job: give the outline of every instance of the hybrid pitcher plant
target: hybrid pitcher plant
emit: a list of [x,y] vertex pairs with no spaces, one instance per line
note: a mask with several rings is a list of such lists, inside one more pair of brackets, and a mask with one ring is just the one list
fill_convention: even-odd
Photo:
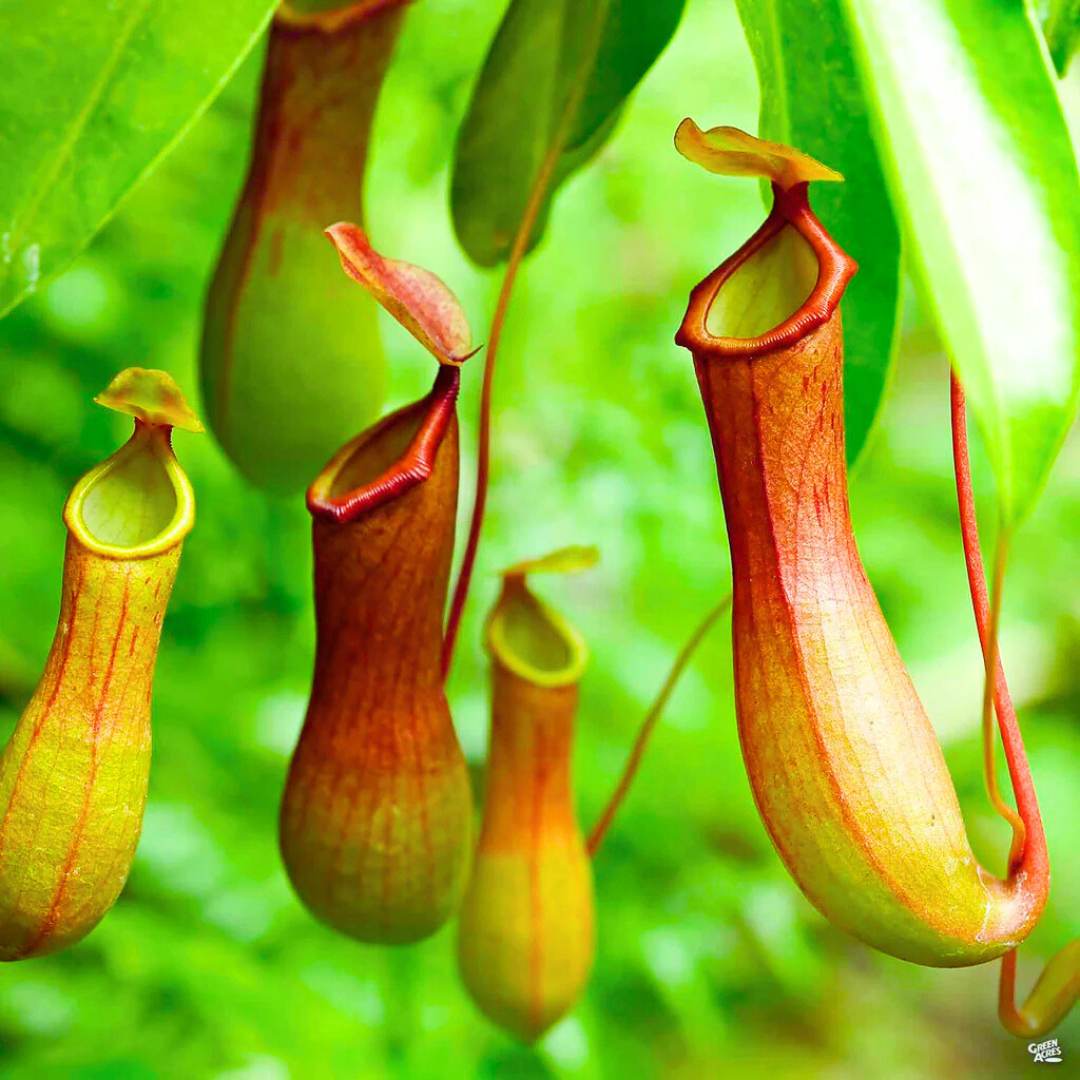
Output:
[[965,549],[987,674],[986,710],[996,710],[1017,809],[1008,808],[989,774],[990,795],[1015,829],[1007,874],[1001,879],[978,864],[967,839],[959,803],[937,739],[893,641],[856,549],[849,513],[844,439],[842,295],[857,266],[831,238],[809,207],[809,182],[842,180],[838,174],[797,151],[723,127],[704,132],[687,119],[675,135],[679,152],[712,172],[765,178],[772,183],[773,208],[755,234],[694,289],[676,341],[691,351],[712,437],[731,552],[736,703],[741,745],[755,801],[776,849],[805,895],[833,923],[886,953],[920,964],[947,967],[979,964],[1003,956],[1000,1019],[1014,1034],[1035,1035],[1050,1029],[1076,1000],[1080,970],[1080,943],[1075,942],[1053,959],[1022,1009],[1014,1004],[1015,950],[1037,924],[1049,891],[1049,864],[1044,831],[1017,719],[996,654],[996,613],[990,611],[971,501],[962,400],[954,379],[958,485]]

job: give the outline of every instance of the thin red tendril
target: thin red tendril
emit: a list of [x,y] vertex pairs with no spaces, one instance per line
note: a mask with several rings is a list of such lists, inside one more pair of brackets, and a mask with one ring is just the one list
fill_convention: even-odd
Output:
[[[1021,875],[1031,876],[1033,888],[1046,890],[1049,871],[1045,834],[1017,719],[998,652],[998,632],[1008,536],[1002,529],[995,558],[993,596],[989,597],[981,554],[970,467],[964,393],[955,372],[951,372],[950,403],[954,465],[962,539],[973,610],[984,657],[985,681],[983,720],[984,770],[991,802],[1014,829],[1009,861],[1010,881]],[[1015,948],[1003,955],[999,983],[998,1014],[1005,1029],[1021,1037],[1044,1034],[1065,1015],[1076,998],[1080,981],[1080,944],[1074,941],[1050,961],[1022,1009],[1015,1005],[1017,956]],[[1003,800],[996,780],[992,725],[992,705],[996,712],[1018,813]]]
[[954,372],[951,377],[951,411],[954,465],[962,540],[972,605],[985,663],[988,702],[992,696],[1018,813],[1011,810],[997,792],[992,765],[986,777],[995,806],[1014,827],[1014,839],[1009,870],[1011,876],[1021,869],[1034,874],[1048,874],[1048,862],[1044,831],[1022,737],[998,652],[995,608],[999,608],[1007,554],[1007,533],[1002,529],[995,561],[993,604],[989,596],[981,554],[969,459],[964,392]]
[[[497,356],[510,299],[520,266],[527,252],[533,231],[563,150],[570,135],[588,82],[586,70],[582,70],[567,98],[549,149],[538,169],[511,248],[491,324],[482,381],[478,435],[476,486],[468,536],[449,610],[443,644],[442,673],[445,681],[451,667],[455,645],[472,577],[486,509],[490,470],[493,381]],[[581,55],[595,57],[603,28],[606,5],[598,4],[590,33],[590,40]]]
[[718,619],[729,607],[732,599],[730,593],[707,613],[680,650],[660,690],[643,719],[623,772],[612,795],[588,837],[587,850],[591,857],[595,855],[625,798],[640,767],[647,745],[666,704],[694,653]]

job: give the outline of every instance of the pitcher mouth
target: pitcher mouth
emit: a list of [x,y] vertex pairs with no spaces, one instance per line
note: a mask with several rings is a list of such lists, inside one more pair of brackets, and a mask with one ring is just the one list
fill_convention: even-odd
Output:
[[495,660],[517,676],[539,687],[554,688],[573,685],[580,681],[587,662],[587,648],[581,634],[556,611],[533,594],[526,584],[524,575],[511,575],[505,578],[502,593],[489,619],[486,634],[487,647]]
[[[697,355],[723,357],[753,357],[792,346],[829,320],[839,304],[848,283],[857,270],[857,265],[828,234],[808,205],[808,183],[803,182],[786,189],[773,183],[774,204],[764,223],[740,248],[691,291],[687,310],[674,341]],[[783,241],[788,230],[804,243],[817,264],[816,278],[803,294],[793,298],[794,310],[767,329],[750,337],[715,335],[709,328],[709,322],[722,289],[757,256]]]
[[195,506],[192,486],[171,449],[171,428],[138,420],[129,442],[78,480],[64,507],[64,521],[71,534],[86,550],[113,559],[139,559],[161,554],[178,545],[194,525]]
[[399,409],[344,445],[331,459],[308,489],[307,506],[313,517],[343,524],[351,522],[366,512],[394,499],[428,479],[432,472],[437,453],[454,416],[460,381],[459,368],[443,364],[439,369],[431,391],[423,399]]

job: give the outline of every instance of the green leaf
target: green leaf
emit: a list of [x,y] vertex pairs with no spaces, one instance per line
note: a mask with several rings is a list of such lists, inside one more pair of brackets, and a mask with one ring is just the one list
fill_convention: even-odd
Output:
[[854,463],[865,445],[884,393],[895,354],[901,303],[901,242],[870,126],[868,106],[863,93],[840,0],[737,0],[737,6],[756,64],[761,91],[760,136],[798,148],[844,174],[844,185],[815,185],[812,192],[812,206],[832,235],[861,266],[842,301],[845,336],[845,403],[848,461]]
[[683,7],[683,0],[654,0],[644,5],[631,0],[512,0],[493,41],[458,136],[451,190],[452,213],[458,238],[467,254],[480,265],[489,266],[506,259],[535,188],[543,202],[527,247],[531,249],[542,235],[551,199],[558,186],[597,151],[614,127],[620,108],[673,34]]
[[1028,9],[1021,2],[987,3],[982,0],[911,0],[887,6],[871,0],[844,0],[866,89],[876,105],[875,133],[924,295],[983,432],[997,479],[999,502],[1006,522],[1015,522],[1033,505],[1075,413],[1080,382],[1080,207],[1077,166],[1046,55]]
[[1070,61],[1080,42],[1080,0],[1051,0],[1044,26],[1044,31],[1050,52],[1058,74],[1064,77]]
[[0,162],[0,316],[62,268],[84,247],[130,191],[200,115],[254,43],[273,10],[274,0],[127,0],[107,5],[96,0],[60,0],[46,5],[0,0]]

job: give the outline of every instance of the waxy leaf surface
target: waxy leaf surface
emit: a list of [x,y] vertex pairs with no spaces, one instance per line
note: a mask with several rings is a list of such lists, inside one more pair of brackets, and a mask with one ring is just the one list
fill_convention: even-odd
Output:
[[1021,3],[989,4],[974,0],[907,0],[903,3],[844,0],[866,89],[875,106],[875,132],[925,297],[981,428],[997,478],[999,502],[1006,521],[1019,519],[1034,503],[1075,412],[1080,379],[1080,207],[1077,166],[1044,47],[1027,7]]
[[843,312],[846,343],[845,371],[845,414],[848,462],[853,464],[864,447],[888,382],[899,322],[901,293],[901,240],[871,130],[869,110],[856,67],[840,0],[738,0],[737,6],[755,59],[761,91],[760,136],[796,147],[844,175],[845,185],[814,185],[812,207],[833,236],[861,266],[844,299]]
[[77,255],[114,211],[121,200],[200,115],[253,44],[274,8],[273,0],[236,0],[224,5],[208,0],[133,0],[110,4],[80,0],[59,0],[48,5],[0,0],[0,162],[0,315],[8,310]]
[[655,0],[647,5],[628,0],[512,0],[490,49],[458,137],[451,192],[452,213],[458,237],[467,254],[480,265],[491,266],[506,259],[539,177],[548,172],[541,211],[527,247],[533,247],[542,234],[551,198],[560,183],[594,154],[611,132],[621,107],[673,34],[683,7],[683,0]]

